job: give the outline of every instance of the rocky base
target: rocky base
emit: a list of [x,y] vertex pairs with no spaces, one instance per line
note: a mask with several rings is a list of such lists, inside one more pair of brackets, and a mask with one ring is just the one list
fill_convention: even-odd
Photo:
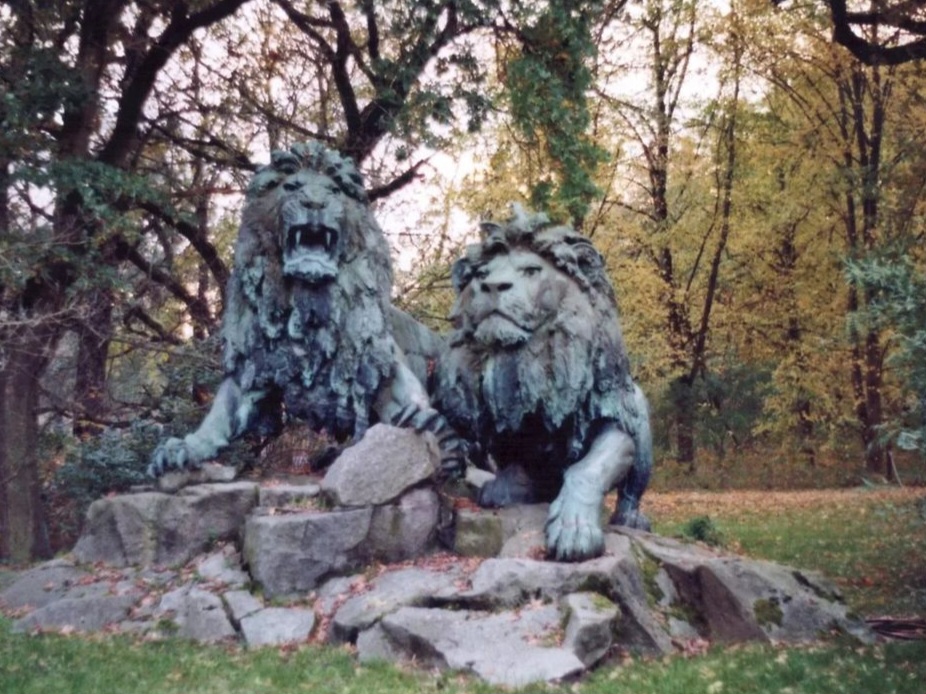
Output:
[[355,644],[361,661],[380,659],[467,671],[491,683],[510,686],[575,677],[619,652],[665,654],[712,642],[806,642],[839,632],[870,642],[872,636],[863,623],[851,618],[833,588],[818,576],[777,565],[719,553],[650,534],[615,530],[608,534],[606,555],[583,563],[565,564],[520,557],[482,559],[436,554],[411,562],[378,566],[373,572],[332,578],[284,605],[249,589],[255,585],[233,544],[225,545],[178,568],[91,568],[63,558],[28,570],[0,594],[0,604],[15,621],[15,630],[118,631],[156,638],[175,636],[204,642],[237,641],[252,647],[314,641]]
[[[22,574],[0,591],[0,605],[18,630],[120,631],[152,638],[175,636],[204,642],[237,641],[252,647],[314,641],[355,644],[360,660],[410,661],[424,666],[468,671],[495,685],[515,686],[575,677],[620,652],[661,655],[718,642],[806,642],[837,632],[868,642],[874,637],[863,623],[849,616],[838,592],[818,575],[645,533],[612,528],[606,534],[606,554],[593,560],[572,564],[544,561],[543,530],[546,506],[525,506],[494,511],[447,508],[428,482],[437,460],[433,445],[410,432],[374,427],[345,462],[337,461],[325,480],[267,483],[241,481],[188,486],[175,494],[147,491],[99,500],[91,507],[84,532],[71,557],[43,564]],[[378,461],[368,472],[362,468],[364,447]],[[439,549],[438,537],[455,550],[452,554]]]

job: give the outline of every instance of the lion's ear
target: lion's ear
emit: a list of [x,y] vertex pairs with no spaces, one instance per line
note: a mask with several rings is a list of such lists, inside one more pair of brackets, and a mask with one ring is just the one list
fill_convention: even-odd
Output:
[[297,172],[301,165],[298,154],[291,151],[276,150],[271,152],[271,165],[273,169],[287,174],[291,174]]
[[461,293],[470,282],[473,275],[473,266],[471,261],[467,257],[462,257],[455,261],[452,266],[451,275],[452,284],[457,294]]
[[483,238],[486,239],[493,235],[500,232],[504,227],[500,224],[489,221],[480,222],[480,228]]
[[587,240],[583,239],[582,241],[573,243],[571,247],[575,255],[576,261],[583,275],[594,281],[604,272],[604,260],[600,253]]

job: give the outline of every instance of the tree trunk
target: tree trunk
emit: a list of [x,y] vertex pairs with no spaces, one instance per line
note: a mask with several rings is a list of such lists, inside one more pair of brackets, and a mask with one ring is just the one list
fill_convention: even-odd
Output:
[[689,466],[689,471],[694,473],[696,461],[695,432],[695,426],[693,412],[690,407],[676,408],[676,428],[677,462]]
[[[882,392],[883,370],[879,335],[873,331],[868,331],[863,335],[851,330],[852,352],[851,377],[855,400],[855,412],[864,449],[866,471],[872,475],[887,475],[885,455],[878,436],[883,420]],[[850,315],[859,311],[859,289],[850,286],[848,306]]]
[[863,424],[864,429],[863,436],[866,446],[865,455],[866,469],[870,474],[883,476],[887,479],[890,475],[888,468],[884,449],[879,434],[883,422],[882,389],[882,365],[879,335],[874,332],[869,332],[866,336],[865,355],[865,393],[867,420]]
[[[883,74],[879,65],[868,68],[855,64],[838,79],[840,110],[837,115],[843,142],[843,161],[850,185],[844,194],[846,237],[849,258],[859,258],[878,250],[881,195],[881,148],[885,130],[885,105],[892,90],[893,76],[891,70]],[[883,422],[883,359],[880,334],[871,327],[862,332],[850,322],[850,337],[852,353],[851,375],[856,415],[864,448],[865,470],[872,475],[887,475],[886,457],[878,436]],[[847,315],[851,318],[865,309],[873,298],[861,287],[849,284],[847,301]]]
[[695,469],[696,448],[695,443],[695,424],[694,413],[695,401],[692,381],[687,374],[674,380],[671,385],[670,392],[675,430],[676,452],[676,459],[679,464],[688,465],[691,472]]
[[0,560],[21,563],[50,556],[50,548],[41,499],[41,482],[38,463],[38,430],[36,415],[39,397],[39,376],[46,363],[40,340],[14,337],[4,342],[0,365]]
[[87,299],[86,317],[81,321],[77,331],[78,345],[75,386],[76,417],[74,423],[74,434],[79,437],[98,435],[102,428],[102,422],[107,411],[107,364],[112,333],[113,301],[111,292],[105,289],[98,289],[90,293]]

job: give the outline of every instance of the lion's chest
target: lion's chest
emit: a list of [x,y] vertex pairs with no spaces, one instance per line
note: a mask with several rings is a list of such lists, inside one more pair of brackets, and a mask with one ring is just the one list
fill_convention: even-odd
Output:
[[316,430],[324,430],[341,439],[361,434],[373,420],[372,409],[377,393],[390,372],[394,356],[381,320],[365,320],[370,307],[348,305],[334,292],[307,289],[293,294],[287,310],[279,312],[271,328],[265,322],[255,325],[253,348],[243,355],[238,368],[244,389],[264,390],[275,393],[288,418],[305,422]]

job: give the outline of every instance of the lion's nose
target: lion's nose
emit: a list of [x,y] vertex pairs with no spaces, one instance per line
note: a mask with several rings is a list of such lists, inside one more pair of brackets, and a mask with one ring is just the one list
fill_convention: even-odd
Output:
[[316,210],[320,209],[324,206],[324,202],[322,201],[307,199],[301,201],[302,206],[310,210]]
[[485,293],[493,293],[491,292],[499,293],[507,291],[511,289],[513,285],[513,283],[509,281],[491,282],[485,281],[481,283],[481,290]]

